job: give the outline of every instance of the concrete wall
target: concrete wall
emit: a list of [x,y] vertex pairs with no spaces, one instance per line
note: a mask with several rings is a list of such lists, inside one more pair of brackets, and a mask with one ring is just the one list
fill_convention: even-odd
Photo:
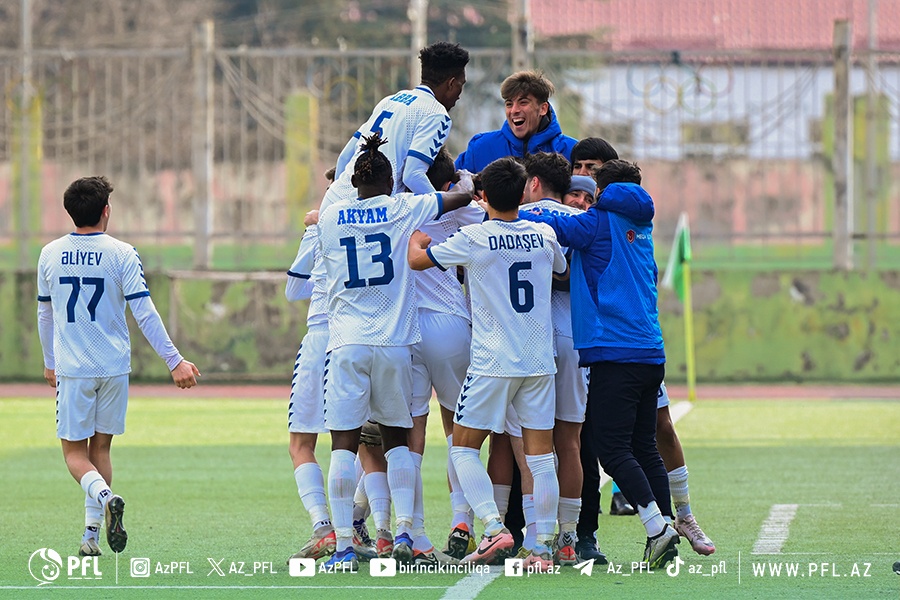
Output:
[[[822,272],[695,272],[693,289],[698,382],[791,381],[900,382],[900,270],[869,275]],[[223,281],[173,280],[159,273],[148,277],[152,295],[181,352],[200,367],[206,381],[245,379],[289,382],[297,349],[305,329],[306,303],[288,304],[280,281]],[[36,329],[35,273],[0,273],[0,380],[40,380],[43,361]],[[668,354],[667,381],[684,381],[683,307],[671,291],[661,291],[660,313]],[[165,366],[132,324],[133,380],[164,380],[168,377]]]

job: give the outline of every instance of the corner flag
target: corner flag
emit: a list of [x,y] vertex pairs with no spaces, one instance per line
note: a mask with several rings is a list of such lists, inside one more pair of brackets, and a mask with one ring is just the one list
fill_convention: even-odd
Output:
[[685,302],[685,264],[689,264],[692,259],[689,224],[687,214],[683,212],[679,217],[672,246],[662,284],[663,288],[674,289],[681,302]]
[[679,217],[671,250],[664,277],[661,283],[662,287],[674,290],[684,305],[685,345],[688,392],[689,401],[696,400],[696,385],[691,284],[691,271],[690,267],[692,256],[688,218],[687,213],[682,212]]

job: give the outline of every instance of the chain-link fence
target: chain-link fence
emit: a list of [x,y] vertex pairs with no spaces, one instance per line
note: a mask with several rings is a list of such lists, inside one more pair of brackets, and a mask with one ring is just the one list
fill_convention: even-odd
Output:
[[[211,228],[204,232],[215,249],[208,267],[231,269],[284,268],[293,255],[303,212],[317,203],[327,183],[321,175],[380,98],[409,86],[409,50],[210,49],[198,47],[164,50],[35,50],[31,57],[31,78],[24,82],[21,52],[0,52],[0,74],[5,106],[0,124],[0,265],[33,264],[41,243],[71,229],[60,198],[69,181],[87,174],[106,174],[115,184],[113,229],[117,235],[139,245],[149,269],[191,265],[195,237],[203,226],[193,213],[205,175],[211,179]],[[565,132],[574,137],[601,136],[613,142],[622,157],[638,161],[657,204],[659,248],[684,209],[692,218],[697,260],[708,265],[829,268],[832,264],[831,240],[834,229],[834,72],[831,52],[748,52],[614,53],[558,51],[538,53],[534,61],[558,87],[553,102]],[[875,108],[868,111],[865,63],[853,63],[849,91],[853,103],[854,225],[858,257],[871,253],[876,268],[900,266],[900,203],[896,183],[900,169],[900,55],[882,53],[876,58]],[[500,127],[505,117],[498,84],[512,71],[508,50],[472,50],[464,94],[454,111],[449,150],[459,153],[473,134]],[[874,120],[875,144],[866,139],[866,119]],[[874,163],[866,164],[868,146],[875,147]],[[197,81],[211,77],[213,86],[207,91]],[[206,174],[202,163],[210,158],[213,168]]]

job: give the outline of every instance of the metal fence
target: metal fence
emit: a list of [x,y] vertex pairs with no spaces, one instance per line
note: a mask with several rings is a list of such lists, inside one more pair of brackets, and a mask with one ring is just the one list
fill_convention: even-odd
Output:
[[[192,47],[163,50],[35,50],[31,57],[31,80],[23,81],[21,53],[0,51],[0,82],[5,97],[0,127],[0,267],[32,265],[41,242],[71,229],[60,200],[68,182],[86,174],[106,174],[115,184],[113,229],[118,236],[140,244],[148,269],[193,266],[231,269],[284,268],[292,256],[303,212],[317,203],[326,186],[322,174],[381,97],[409,86],[409,50],[216,49],[198,42]],[[559,90],[552,101],[566,133],[578,138],[597,135],[610,139],[622,157],[638,161],[658,209],[658,246],[665,246],[681,210],[691,214],[697,260],[723,266],[831,267],[834,229],[834,70],[831,52],[748,52],[614,53],[555,51],[535,55],[535,66],[544,70]],[[853,97],[854,228],[858,265],[900,268],[900,129],[900,55],[882,53],[875,62],[876,109],[867,112],[865,64],[853,62],[848,93]],[[475,133],[500,127],[505,117],[498,84],[512,71],[508,50],[472,50],[463,97],[454,110],[449,149],[458,154]],[[866,119],[875,120],[874,184],[866,182]],[[198,235],[214,251],[207,262],[197,250]],[[208,196],[209,222],[194,208]],[[23,105],[24,84],[30,82],[31,100]]]

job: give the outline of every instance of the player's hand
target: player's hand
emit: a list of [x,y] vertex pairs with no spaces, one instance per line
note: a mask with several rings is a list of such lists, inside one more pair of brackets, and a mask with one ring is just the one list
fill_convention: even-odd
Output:
[[306,214],[304,218],[304,225],[308,227],[309,226],[318,224],[319,214],[319,209],[313,209]]
[[410,238],[410,245],[418,247],[422,249],[427,249],[431,242],[431,238],[426,234],[418,230],[413,232]]
[[458,181],[456,184],[459,190],[470,194],[474,194],[475,187],[473,179],[473,174],[466,170],[461,170],[456,173],[458,177]]
[[55,374],[55,370],[53,369],[44,368],[44,372],[43,374],[44,378],[51,387],[56,388],[56,383],[57,383]]
[[198,384],[196,378],[201,376],[197,367],[192,363],[186,360],[182,360],[177,367],[170,372],[177,387],[183,389],[187,389],[193,387]]

